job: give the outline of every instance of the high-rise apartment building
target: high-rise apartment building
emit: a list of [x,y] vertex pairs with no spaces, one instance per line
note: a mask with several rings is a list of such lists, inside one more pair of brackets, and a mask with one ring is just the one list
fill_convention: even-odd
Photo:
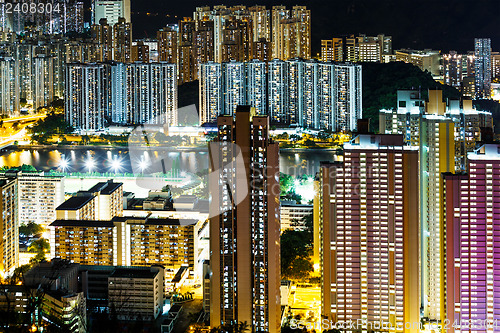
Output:
[[102,18],[106,18],[109,23],[112,26],[118,22],[120,17],[125,18],[126,22],[131,22],[131,13],[130,0],[92,0],[92,24],[98,24]]
[[441,257],[444,245],[440,236],[442,227],[444,223],[441,211],[443,206],[442,173],[460,171],[464,170],[465,160],[465,153],[473,147],[478,137],[479,127],[483,127],[480,114],[473,110],[470,101],[464,100],[461,109],[458,101],[450,101],[448,106],[444,103],[441,90],[430,90],[428,100],[424,100],[418,91],[398,91],[398,111],[385,114],[381,111],[380,124],[380,133],[402,133],[406,142],[411,145],[420,147],[419,163],[420,195],[421,278],[421,294],[420,298],[425,317],[431,320],[444,321],[442,310],[444,302],[441,292],[441,286],[444,282],[444,270]]
[[305,6],[294,6],[292,10],[288,10],[283,6],[274,6],[272,12],[272,28],[273,32],[272,47],[273,51],[272,56],[282,60],[286,60],[298,57],[306,59],[311,59],[311,27],[310,10],[307,10]]
[[[255,331],[280,332],[280,305],[279,236],[280,232],[279,219],[279,193],[274,191],[278,185],[279,164],[278,157],[278,145],[270,141],[269,134],[270,125],[268,116],[251,116],[255,112],[248,106],[237,108],[235,116],[221,116],[217,118],[218,134],[214,149],[210,150],[210,172],[209,184],[212,200],[210,206],[210,257],[211,274],[210,287],[210,325],[214,327],[225,324],[233,324],[246,321]],[[240,149],[231,149],[236,145]]]
[[340,62],[344,61],[351,62],[383,62],[383,56],[392,54],[392,36],[386,36],[382,34],[375,36],[368,36],[361,34],[358,36],[352,35],[325,40],[322,40],[321,49],[321,57],[322,61],[335,61]]
[[467,75],[467,73],[464,73],[464,68],[466,71],[466,61],[467,57],[454,51],[450,51],[450,54],[443,54],[443,65],[444,83],[453,87],[460,88],[462,81],[463,77]]
[[195,41],[195,74],[198,78],[200,64],[205,63],[210,61],[214,61],[214,22],[206,18],[204,19],[198,22],[198,23]]
[[252,24],[253,22],[253,41],[256,42],[262,39],[269,41],[271,40],[271,14],[270,10],[267,10],[265,6],[254,5],[248,9],[250,13]]
[[426,102],[426,114],[420,118],[420,188],[421,248],[421,267],[422,277],[421,298],[424,311],[424,316],[432,320],[441,320],[441,308],[444,301],[441,296],[441,285],[443,281],[443,270],[441,258],[442,250],[444,245],[441,240],[440,234],[443,223],[441,211],[442,207],[442,198],[441,173],[446,172],[455,172],[455,133],[454,122],[445,115],[446,104],[442,100],[442,91],[429,91],[429,102]]
[[271,59],[271,42],[263,38],[262,37],[260,40],[253,42],[253,46],[252,53],[253,59],[266,62],[266,63],[270,61]]
[[[460,324],[462,331],[487,332],[497,331],[496,324],[500,318],[499,306],[496,295],[500,278],[496,240],[500,219],[496,209],[499,204],[500,193],[496,181],[500,176],[500,146],[496,144],[486,144],[468,155],[468,163],[467,174],[453,174],[449,173],[443,175],[443,192],[444,204],[441,211],[445,223],[441,232],[442,241],[445,245],[442,256],[444,265],[444,282],[442,287],[443,307],[442,305],[443,316],[447,322]],[[479,323],[483,324],[470,326],[470,323]]]
[[[357,119],[362,118],[361,88],[361,66],[353,64],[324,63],[313,60],[306,61],[299,59],[292,59],[287,62],[276,59],[268,63],[268,72],[264,71],[265,63],[257,61],[244,63],[232,62],[220,64],[210,63],[202,65],[200,73],[200,107],[203,117],[211,114],[211,118],[202,118],[202,122],[214,121],[217,115],[232,114],[236,106],[248,103],[257,108],[260,114],[269,114],[273,123],[284,126],[292,125],[307,128],[350,131],[355,130]],[[265,105],[257,95],[266,94]]]
[[323,163],[320,168],[319,205],[320,260],[322,279],[322,319],[335,322],[355,322],[354,330],[372,330],[375,324],[386,323],[396,332],[419,332],[420,308],[418,293],[419,287],[419,241],[417,236],[419,232],[418,181],[418,148],[405,145],[401,135],[378,135],[360,134],[349,143],[344,145],[344,162]]
[[168,63],[161,62],[159,63],[134,63],[126,65],[126,82],[125,86],[117,87],[121,91],[120,96],[126,96],[126,117],[120,117],[128,119],[127,123],[140,124],[146,123],[153,124],[168,124],[171,126],[177,126],[177,94],[176,71],[176,65]]
[[213,62],[208,62],[208,63],[200,65],[200,82],[199,87],[200,91],[199,95],[200,103],[200,124],[216,121],[218,115],[222,113],[224,97],[222,89],[223,80],[222,75],[222,64]]
[[246,77],[248,89],[247,92],[247,103],[253,107],[254,107],[257,115],[267,115],[267,90],[266,63],[262,61],[256,60],[252,60],[252,61],[245,63]]
[[272,59],[279,59],[279,55],[283,52],[281,51],[284,47],[284,43],[283,32],[280,26],[282,21],[288,19],[290,15],[290,11],[284,6],[272,6],[271,16],[272,38],[271,37],[272,45]]
[[253,58],[252,54],[253,38],[252,22],[250,18],[246,17],[239,19],[233,19],[231,18],[226,20],[222,32],[223,36],[222,53],[222,61],[225,62],[233,60],[236,61],[248,61]]
[[41,107],[47,106],[54,100],[54,61],[53,57],[43,55],[39,55],[33,58],[32,73],[33,77],[32,84],[32,105],[35,110]]
[[478,98],[490,99],[491,97],[492,64],[491,45],[491,39],[487,38],[475,38],[475,51],[474,55],[475,75],[475,97]]
[[178,65],[178,84],[181,84],[195,80],[196,75],[195,74],[195,48],[192,43],[184,42],[179,46],[178,51],[178,57],[177,61]]
[[304,79],[304,62],[299,59],[292,59],[285,62],[288,70],[288,87],[287,92],[288,108],[287,112],[289,113],[288,118],[290,124],[297,126],[302,123],[303,123],[301,117],[302,115],[304,95],[302,90],[305,86],[303,81]]
[[274,59],[268,63],[268,76],[267,91],[269,111],[268,114],[270,117],[271,122],[275,123],[286,124],[284,125],[290,124],[290,115],[288,111],[289,104],[288,103],[288,96],[287,92],[288,88],[288,70],[287,63],[278,59]]
[[131,61],[132,35],[132,24],[124,19],[125,18],[120,17],[117,23],[113,25],[113,60],[118,62],[122,62],[127,63]]
[[171,28],[167,27],[158,31],[157,33],[158,51],[159,61],[165,61],[169,63],[177,63],[178,47],[178,32]]
[[8,116],[12,116],[20,111],[20,91],[19,68],[17,61],[13,58],[0,58],[0,114]]
[[102,18],[99,22],[99,24],[92,25],[91,29],[92,31],[92,37],[95,42],[102,47],[102,60],[100,61],[105,61],[112,60],[113,52],[113,35],[112,26],[108,24],[107,18]]
[[330,40],[321,40],[321,60],[325,62],[332,61],[340,62],[343,61],[343,38],[334,38]]
[[[486,127],[493,128],[492,116],[491,112],[475,110],[472,105],[472,101],[468,99],[461,100],[463,101],[448,99],[444,116],[454,122],[455,152],[455,167],[456,171],[465,171],[466,167],[466,158],[467,152],[473,151],[476,147],[476,143],[480,138],[481,127]],[[426,101],[418,90],[398,90],[397,95],[397,109],[391,110],[380,110],[379,117],[379,129],[380,133],[391,134],[403,134],[405,141],[411,145],[419,146],[420,140],[420,122],[421,118],[426,112],[425,106]],[[430,94],[439,100],[442,96],[441,92],[437,91]]]
[[335,68],[334,99],[335,103],[334,108],[333,122],[335,126],[331,128],[344,131],[352,131],[356,129],[357,119],[362,119],[362,73],[360,65],[342,64],[336,64]]
[[17,178],[18,188],[18,211],[20,224],[35,223],[44,226],[46,226],[56,219],[56,209],[64,200],[64,180],[62,176],[47,175],[43,172],[27,172],[12,170],[0,173],[0,177],[6,177],[6,175]]
[[108,117],[112,122],[120,124],[141,124],[145,123],[160,124],[167,123],[172,126],[177,125],[177,71],[176,64],[163,62],[147,63],[135,62],[137,63],[118,63],[68,64],[66,92],[67,104],[71,107],[66,114],[67,121],[78,130],[89,131],[103,130],[105,126],[104,117]]
[[246,79],[245,64],[241,62],[232,61],[224,64],[223,80],[224,102],[224,115],[233,115],[238,105],[246,105]]
[[499,78],[500,76],[500,52],[493,52],[491,53],[492,59],[492,77],[495,78]]
[[137,61],[141,62],[148,63],[150,59],[149,58],[150,52],[148,44],[147,46],[143,41],[139,41],[133,45],[132,44],[131,53],[131,61],[133,62],[137,62]]
[[66,120],[68,124],[81,131],[97,131],[105,128],[104,117],[109,113],[109,104],[108,100],[109,96],[109,76],[110,65],[102,63],[100,64],[68,64],[66,68],[66,91],[65,96]]
[[17,268],[19,260],[19,228],[18,205],[18,185],[16,177],[10,177],[7,173],[6,177],[0,179],[0,229],[1,233],[0,260],[0,271],[3,276],[12,274],[15,268]]

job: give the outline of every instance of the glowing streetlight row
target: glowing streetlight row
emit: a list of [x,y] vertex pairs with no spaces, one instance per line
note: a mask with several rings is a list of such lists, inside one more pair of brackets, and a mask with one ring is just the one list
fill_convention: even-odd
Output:
[[[123,163],[121,159],[117,157],[113,157],[109,162],[110,169],[112,169],[115,173],[120,171],[123,167]],[[92,172],[96,167],[96,161],[89,155],[84,162],[85,168],[88,172]],[[58,167],[60,171],[64,172],[68,170],[70,166],[70,160],[66,158],[62,154]],[[140,165],[142,171],[148,166],[145,160],[144,163]]]

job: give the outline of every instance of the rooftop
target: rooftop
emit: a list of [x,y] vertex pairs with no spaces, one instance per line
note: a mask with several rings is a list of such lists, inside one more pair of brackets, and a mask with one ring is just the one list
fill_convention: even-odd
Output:
[[68,199],[66,201],[56,208],[56,210],[76,210],[80,209],[84,206],[94,198],[94,196],[88,195],[84,196],[75,196]]
[[148,267],[142,268],[136,267],[138,268],[116,268],[114,272],[110,275],[110,277],[119,278],[133,278],[144,279],[148,278],[152,279],[156,277],[159,272],[159,269],[150,268]]
[[100,194],[105,195],[109,195],[111,194],[123,185],[123,183],[116,183],[111,180],[106,181],[108,182],[100,182],[95,185],[87,191],[91,193],[100,192]]
[[131,224],[158,225],[186,226],[194,225],[199,221],[195,219],[181,219],[183,220],[168,218],[158,218],[136,217],[115,217],[110,221],[88,220],[64,220],[60,219],[56,220],[49,225],[55,227],[106,227],[110,228],[114,227],[114,222],[125,222]]
[[111,221],[104,221],[84,220],[56,220],[50,224],[50,226],[55,227],[106,227],[110,228],[114,227],[114,223]]

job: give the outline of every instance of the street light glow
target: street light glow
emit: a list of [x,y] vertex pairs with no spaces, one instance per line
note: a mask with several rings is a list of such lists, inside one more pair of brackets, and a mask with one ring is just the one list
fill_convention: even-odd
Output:
[[69,159],[68,161],[65,157],[61,157],[61,159],[59,165],[59,169],[63,172],[64,172],[68,169],[69,165]]
[[88,171],[91,172],[94,167],[95,167],[95,163],[93,159],[91,158],[90,158],[85,161],[85,165]]
[[117,172],[122,168],[122,164],[120,160],[117,158],[115,158],[111,160],[111,166],[112,170],[116,173]]
[[147,161],[143,159],[143,161],[142,159],[139,163],[139,167],[141,170],[142,173],[148,166],[149,165]]

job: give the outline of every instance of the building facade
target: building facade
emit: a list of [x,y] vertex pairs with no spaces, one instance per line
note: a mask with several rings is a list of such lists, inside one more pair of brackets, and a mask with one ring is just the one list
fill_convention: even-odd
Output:
[[198,261],[198,241],[197,234],[205,221],[189,220],[183,220],[168,218],[158,218],[150,219],[142,217],[114,217],[111,221],[74,219],[56,220],[50,226],[50,239],[51,257],[65,259],[84,265],[139,266],[160,265],[171,271],[177,270],[182,266],[186,266],[196,272]]
[[68,64],[66,68],[66,76],[65,113],[68,124],[78,130],[84,131],[99,131],[104,129],[105,125],[105,116],[109,111],[109,105],[108,101],[109,95],[109,76],[110,67],[106,64]]
[[362,116],[362,83],[361,66],[353,64],[343,64],[319,62],[315,60],[306,61],[299,59],[294,59],[283,61],[275,59],[269,62],[266,74],[265,63],[256,60],[244,63],[238,62],[232,62],[219,64],[212,62],[200,66],[200,123],[214,122],[218,115],[232,115],[237,105],[248,104],[255,108],[259,114],[269,115],[273,124],[281,126],[295,126],[320,130],[345,131],[355,130],[358,121]]
[[37,172],[33,173],[25,172],[20,172],[17,174],[18,184],[19,214],[19,220],[20,224],[35,223],[44,226],[46,226],[56,219],[56,209],[64,200],[64,180],[62,176],[53,176],[47,175],[43,172]]
[[0,225],[2,238],[0,249],[0,271],[3,276],[12,274],[15,268],[17,268],[19,259],[19,229],[18,206],[18,186],[17,179],[8,175],[5,177],[0,179]]
[[[486,127],[493,128],[493,120],[491,112],[474,110],[471,99],[456,100],[449,99],[445,106],[443,117],[450,119],[454,123],[455,153],[455,163],[457,171],[466,171],[466,157],[467,153],[473,151],[476,147],[476,143],[480,138],[481,128]],[[398,90],[397,95],[397,109],[391,110],[380,110],[379,115],[379,129],[380,133],[391,134],[403,134],[406,142],[412,145],[419,145],[420,141],[420,120],[427,113],[426,108],[426,100],[418,90]],[[430,100],[443,101],[441,91],[429,91]]]
[[492,66],[491,39],[487,38],[475,38],[475,50],[474,59],[475,71],[474,75],[475,79],[475,97],[478,98],[490,99],[491,97]]
[[[245,320],[256,331],[279,332],[281,326],[279,252],[279,193],[275,192],[278,185],[278,145],[269,140],[269,118],[265,116],[252,116],[253,112],[249,106],[236,109],[236,120],[231,116],[220,116],[217,121],[218,129],[217,143],[213,144],[210,153],[210,169],[209,186],[212,197],[210,208],[210,262],[211,269],[210,293],[210,326],[215,327],[227,324],[235,324]],[[235,158],[239,159],[237,149],[232,149],[233,145],[240,147],[242,161],[230,163]]]
[[0,63],[0,114],[8,116],[13,116],[19,113],[20,109],[20,82],[18,78],[19,72],[18,62],[13,58],[1,58]]
[[123,320],[153,320],[163,313],[165,277],[164,274],[164,268],[160,266],[153,266],[148,270],[138,268],[134,269],[128,268],[116,268],[112,274],[108,277],[108,309],[116,308],[117,318]]
[[308,227],[304,224],[303,219],[307,217],[311,216],[311,222],[312,224],[313,205],[297,204],[295,202],[287,201],[281,201],[280,208],[280,221],[281,233],[289,229],[303,231]]
[[[351,320],[356,323],[353,330],[370,330],[378,323],[389,323],[395,332],[418,332],[420,319],[419,288],[419,241],[417,235],[419,231],[418,182],[418,148],[405,145],[401,135],[372,135],[360,134],[344,147],[344,162],[323,163],[320,168],[319,185],[319,250],[322,279],[322,319],[335,322],[347,322]],[[405,323],[413,323],[408,328]]]
[[103,18],[107,19],[110,25],[112,26],[117,23],[120,17],[123,17],[127,22],[131,22],[131,11],[130,0],[92,0],[92,20],[93,24],[98,24],[101,19]]
[[98,220],[109,221],[116,216],[121,216],[123,212],[123,183],[118,183],[110,181],[98,183],[87,191],[80,191],[74,196],[69,198],[56,208],[56,215],[57,219],[72,220]]
[[[443,175],[444,205],[441,212],[445,221],[441,234],[443,241],[446,245],[443,255],[445,281],[442,285],[441,293],[444,301],[443,316],[447,320],[461,324],[463,331],[488,332],[496,330],[496,322],[500,319],[499,306],[496,297],[500,275],[496,264],[499,260],[496,248],[497,227],[500,222],[497,210],[499,195],[496,179],[500,176],[500,146],[496,144],[485,144],[473,152],[469,153],[467,174],[453,174],[449,173]],[[467,326],[471,322],[480,322],[485,324],[473,326]]]

